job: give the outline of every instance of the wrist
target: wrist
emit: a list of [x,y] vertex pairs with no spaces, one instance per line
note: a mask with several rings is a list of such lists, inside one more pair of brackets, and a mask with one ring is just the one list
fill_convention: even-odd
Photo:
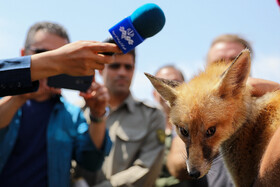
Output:
[[41,54],[42,55],[46,55],[44,56],[46,60],[49,63],[45,63],[49,66],[49,70],[55,75],[62,74],[64,73],[62,69],[65,65],[61,65],[61,63],[63,60],[59,58],[59,55],[57,55],[57,50],[51,50]]
[[91,113],[93,112],[90,112],[90,117],[89,115],[91,122],[95,123],[99,123],[103,121],[104,121],[105,117],[106,119],[108,115],[109,115],[110,111],[109,107],[107,107],[106,106],[105,111],[101,116],[96,116]]
[[59,65],[60,61],[56,58],[53,51],[48,51],[46,52],[32,55],[31,58],[31,77],[33,81],[36,80],[40,80],[40,79],[56,75],[61,74],[61,70],[59,69]]
[[12,96],[15,100],[15,102],[21,105],[22,105],[29,99],[26,97],[23,96],[25,95],[14,95],[16,96]]

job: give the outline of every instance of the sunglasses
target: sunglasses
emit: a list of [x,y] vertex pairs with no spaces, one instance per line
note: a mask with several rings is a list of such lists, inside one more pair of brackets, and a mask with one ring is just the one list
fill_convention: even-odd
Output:
[[41,53],[49,51],[48,49],[41,48],[35,49],[37,48],[26,48],[31,51],[35,54]]
[[121,66],[124,66],[127,71],[129,71],[133,69],[133,65],[129,64],[124,64],[116,63],[112,63],[114,64],[110,64],[108,65],[109,69],[115,70],[119,69]]

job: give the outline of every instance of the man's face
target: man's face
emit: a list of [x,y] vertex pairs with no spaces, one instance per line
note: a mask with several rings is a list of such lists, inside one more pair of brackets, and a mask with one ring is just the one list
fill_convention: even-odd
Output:
[[134,65],[135,65],[133,56],[130,54],[121,54],[119,55],[115,55],[115,59],[114,63],[105,65],[105,69],[100,72],[103,78],[103,81],[105,85],[108,89],[110,94],[112,94],[116,96],[123,96],[129,94],[129,90],[133,76],[134,72]]
[[207,63],[208,65],[214,62],[221,61],[219,60],[224,60],[228,63],[229,63],[237,57],[240,52],[244,49],[244,46],[242,44],[235,42],[221,42],[217,43],[210,48],[210,50],[208,54],[208,58]]
[[[22,56],[28,55],[32,55],[37,53],[51,50],[59,48],[68,43],[69,42],[65,39],[53,34],[45,32],[46,31],[40,30],[38,31],[37,31],[34,37],[34,41],[28,49],[23,49],[22,52]],[[49,98],[52,93],[52,92],[47,85],[47,79],[42,79],[38,81],[40,81],[40,85],[38,91],[36,92],[31,93],[30,96],[32,93],[32,98],[38,100],[44,100],[48,98]]]

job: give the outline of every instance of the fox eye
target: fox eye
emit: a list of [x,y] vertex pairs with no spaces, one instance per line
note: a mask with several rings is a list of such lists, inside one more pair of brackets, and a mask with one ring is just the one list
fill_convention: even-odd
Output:
[[216,131],[216,127],[214,126],[210,127],[209,127],[206,132],[206,137],[210,137],[214,135]]
[[185,137],[188,137],[189,135],[188,129],[187,131],[185,128],[181,127],[179,127],[179,130],[181,134]]

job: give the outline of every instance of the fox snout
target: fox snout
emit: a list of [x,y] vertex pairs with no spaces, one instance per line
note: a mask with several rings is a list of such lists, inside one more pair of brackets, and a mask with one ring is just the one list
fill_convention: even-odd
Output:
[[[215,146],[213,147],[209,145],[208,146],[206,142],[203,143],[199,141],[195,140],[194,136],[189,142],[185,142],[185,147],[187,155],[186,155],[185,159],[186,168],[189,176],[195,179],[197,179],[201,178],[208,173],[214,160],[218,157],[219,153],[219,148],[218,150]],[[199,135],[195,136],[199,138]]]
[[205,160],[201,160],[193,159],[192,161],[189,159],[187,159],[185,163],[186,163],[188,175],[193,178],[196,179],[198,179],[202,177],[207,174],[210,169],[211,165],[211,163],[207,163],[209,162]]
[[196,179],[200,178],[200,174],[201,175],[199,171],[195,170],[193,172],[192,170],[189,174],[189,176]]
[[193,169],[187,169],[188,171],[189,176],[195,179],[199,179],[201,176],[201,172],[195,168],[191,168]]

